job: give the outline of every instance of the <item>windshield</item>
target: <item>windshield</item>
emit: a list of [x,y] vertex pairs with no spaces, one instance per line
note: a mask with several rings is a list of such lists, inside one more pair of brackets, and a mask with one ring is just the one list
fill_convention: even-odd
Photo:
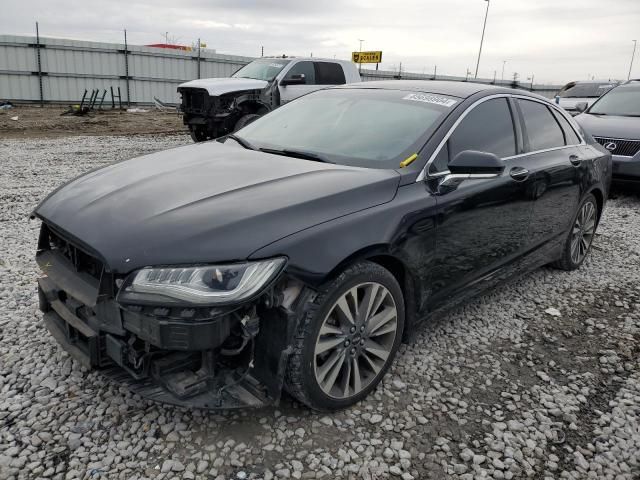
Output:
[[588,113],[599,115],[637,116],[640,116],[640,85],[624,85],[612,90],[600,99],[589,109]]
[[413,92],[377,89],[328,89],[309,94],[283,106],[243,128],[238,135],[257,147],[278,150],[293,150],[317,155],[332,162],[347,165],[377,168],[398,168],[400,162],[419,150],[445,117],[458,102],[457,98]]
[[616,85],[605,83],[569,83],[559,91],[558,96],[564,98],[598,98]]
[[262,59],[256,60],[246,65],[232,75],[232,77],[241,78],[249,78],[270,81],[274,79],[278,74],[291,60],[269,58],[271,59]]

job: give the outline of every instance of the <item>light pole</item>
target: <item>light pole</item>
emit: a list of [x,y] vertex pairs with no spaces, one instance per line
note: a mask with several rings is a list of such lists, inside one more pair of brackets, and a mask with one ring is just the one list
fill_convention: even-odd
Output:
[[532,74],[531,77],[529,77],[526,79],[531,81],[530,87],[530,90],[533,90],[534,78],[534,74]]
[[[363,52],[362,51],[362,47],[364,40],[365,39],[359,39],[359,45],[360,43],[359,49],[359,53]],[[362,65],[361,58],[359,58],[359,73],[361,73],[361,71]]]
[[632,55],[631,60],[628,76],[628,80],[630,79],[634,60],[637,43],[637,40],[633,40],[634,46]]
[[505,80],[504,79],[504,74],[505,66],[507,61],[505,60],[503,60],[503,64],[501,77],[501,81]]
[[475,78],[477,78],[482,49],[485,32],[488,14],[490,4],[490,0],[484,0],[487,2],[487,6],[484,21],[481,39],[480,45],[477,62],[475,74]]

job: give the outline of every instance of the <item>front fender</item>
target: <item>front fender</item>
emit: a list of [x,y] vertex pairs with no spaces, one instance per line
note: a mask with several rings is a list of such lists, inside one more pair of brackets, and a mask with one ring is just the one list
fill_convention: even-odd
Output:
[[435,229],[436,199],[427,192],[423,183],[415,183],[399,188],[396,196],[391,202],[350,214],[315,226],[286,237],[256,251],[249,258],[257,259],[286,254],[289,260],[286,272],[309,285],[316,287],[329,280],[333,274],[353,261],[379,256],[387,256],[397,259],[411,275],[416,293],[416,310],[423,311],[430,293],[430,274],[435,255]]

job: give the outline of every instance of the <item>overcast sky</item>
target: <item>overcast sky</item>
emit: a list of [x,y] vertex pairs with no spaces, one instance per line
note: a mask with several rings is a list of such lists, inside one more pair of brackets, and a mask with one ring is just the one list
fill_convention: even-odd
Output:
[[[439,73],[464,76],[467,68],[474,73],[486,5],[483,0],[103,0],[0,0],[0,34],[33,34],[35,21],[40,21],[40,35],[99,41],[122,42],[122,29],[127,28],[130,44],[164,43],[164,31],[178,43],[189,45],[199,38],[220,53],[257,56],[264,45],[265,54],[309,55],[350,59],[350,52],[359,49],[358,39],[364,39],[364,50],[383,50],[383,69],[398,68],[401,61],[404,71],[432,72],[436,64]],[[523,82],[534,73],[536,83],[560,83],[594,76],[598,79],[627,79],[634,39],[640,40],[640,0],[491,0],[479,77],[500,77],[506,59],[505,78],[511,78],[516,71]],[[640,77],[640,47],[633,70],[634,77]]]

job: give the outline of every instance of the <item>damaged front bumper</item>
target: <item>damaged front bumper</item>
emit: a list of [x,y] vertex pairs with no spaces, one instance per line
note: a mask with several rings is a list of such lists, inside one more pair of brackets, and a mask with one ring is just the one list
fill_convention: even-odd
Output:
[[[273,292],[245,305],[221,308],[192,309],[142,306],[138,307],[122,306],[115,301],[115,278],[101,266],[96,258],[65,241],[62,249],[59,235],[43,223],[37,261],[45,275],[38,282],[40,308],[44,313],[44,325],[68,353],[86,368],[98,369],[112,379],[127,386],[135,393],[155,401],[193,408],[226,409],[262,406],[279,403],[296,318],[291,303],[285,306],[277,300],[284,297]],[[51,236],[57,237],[57,248],[51,248]]]

